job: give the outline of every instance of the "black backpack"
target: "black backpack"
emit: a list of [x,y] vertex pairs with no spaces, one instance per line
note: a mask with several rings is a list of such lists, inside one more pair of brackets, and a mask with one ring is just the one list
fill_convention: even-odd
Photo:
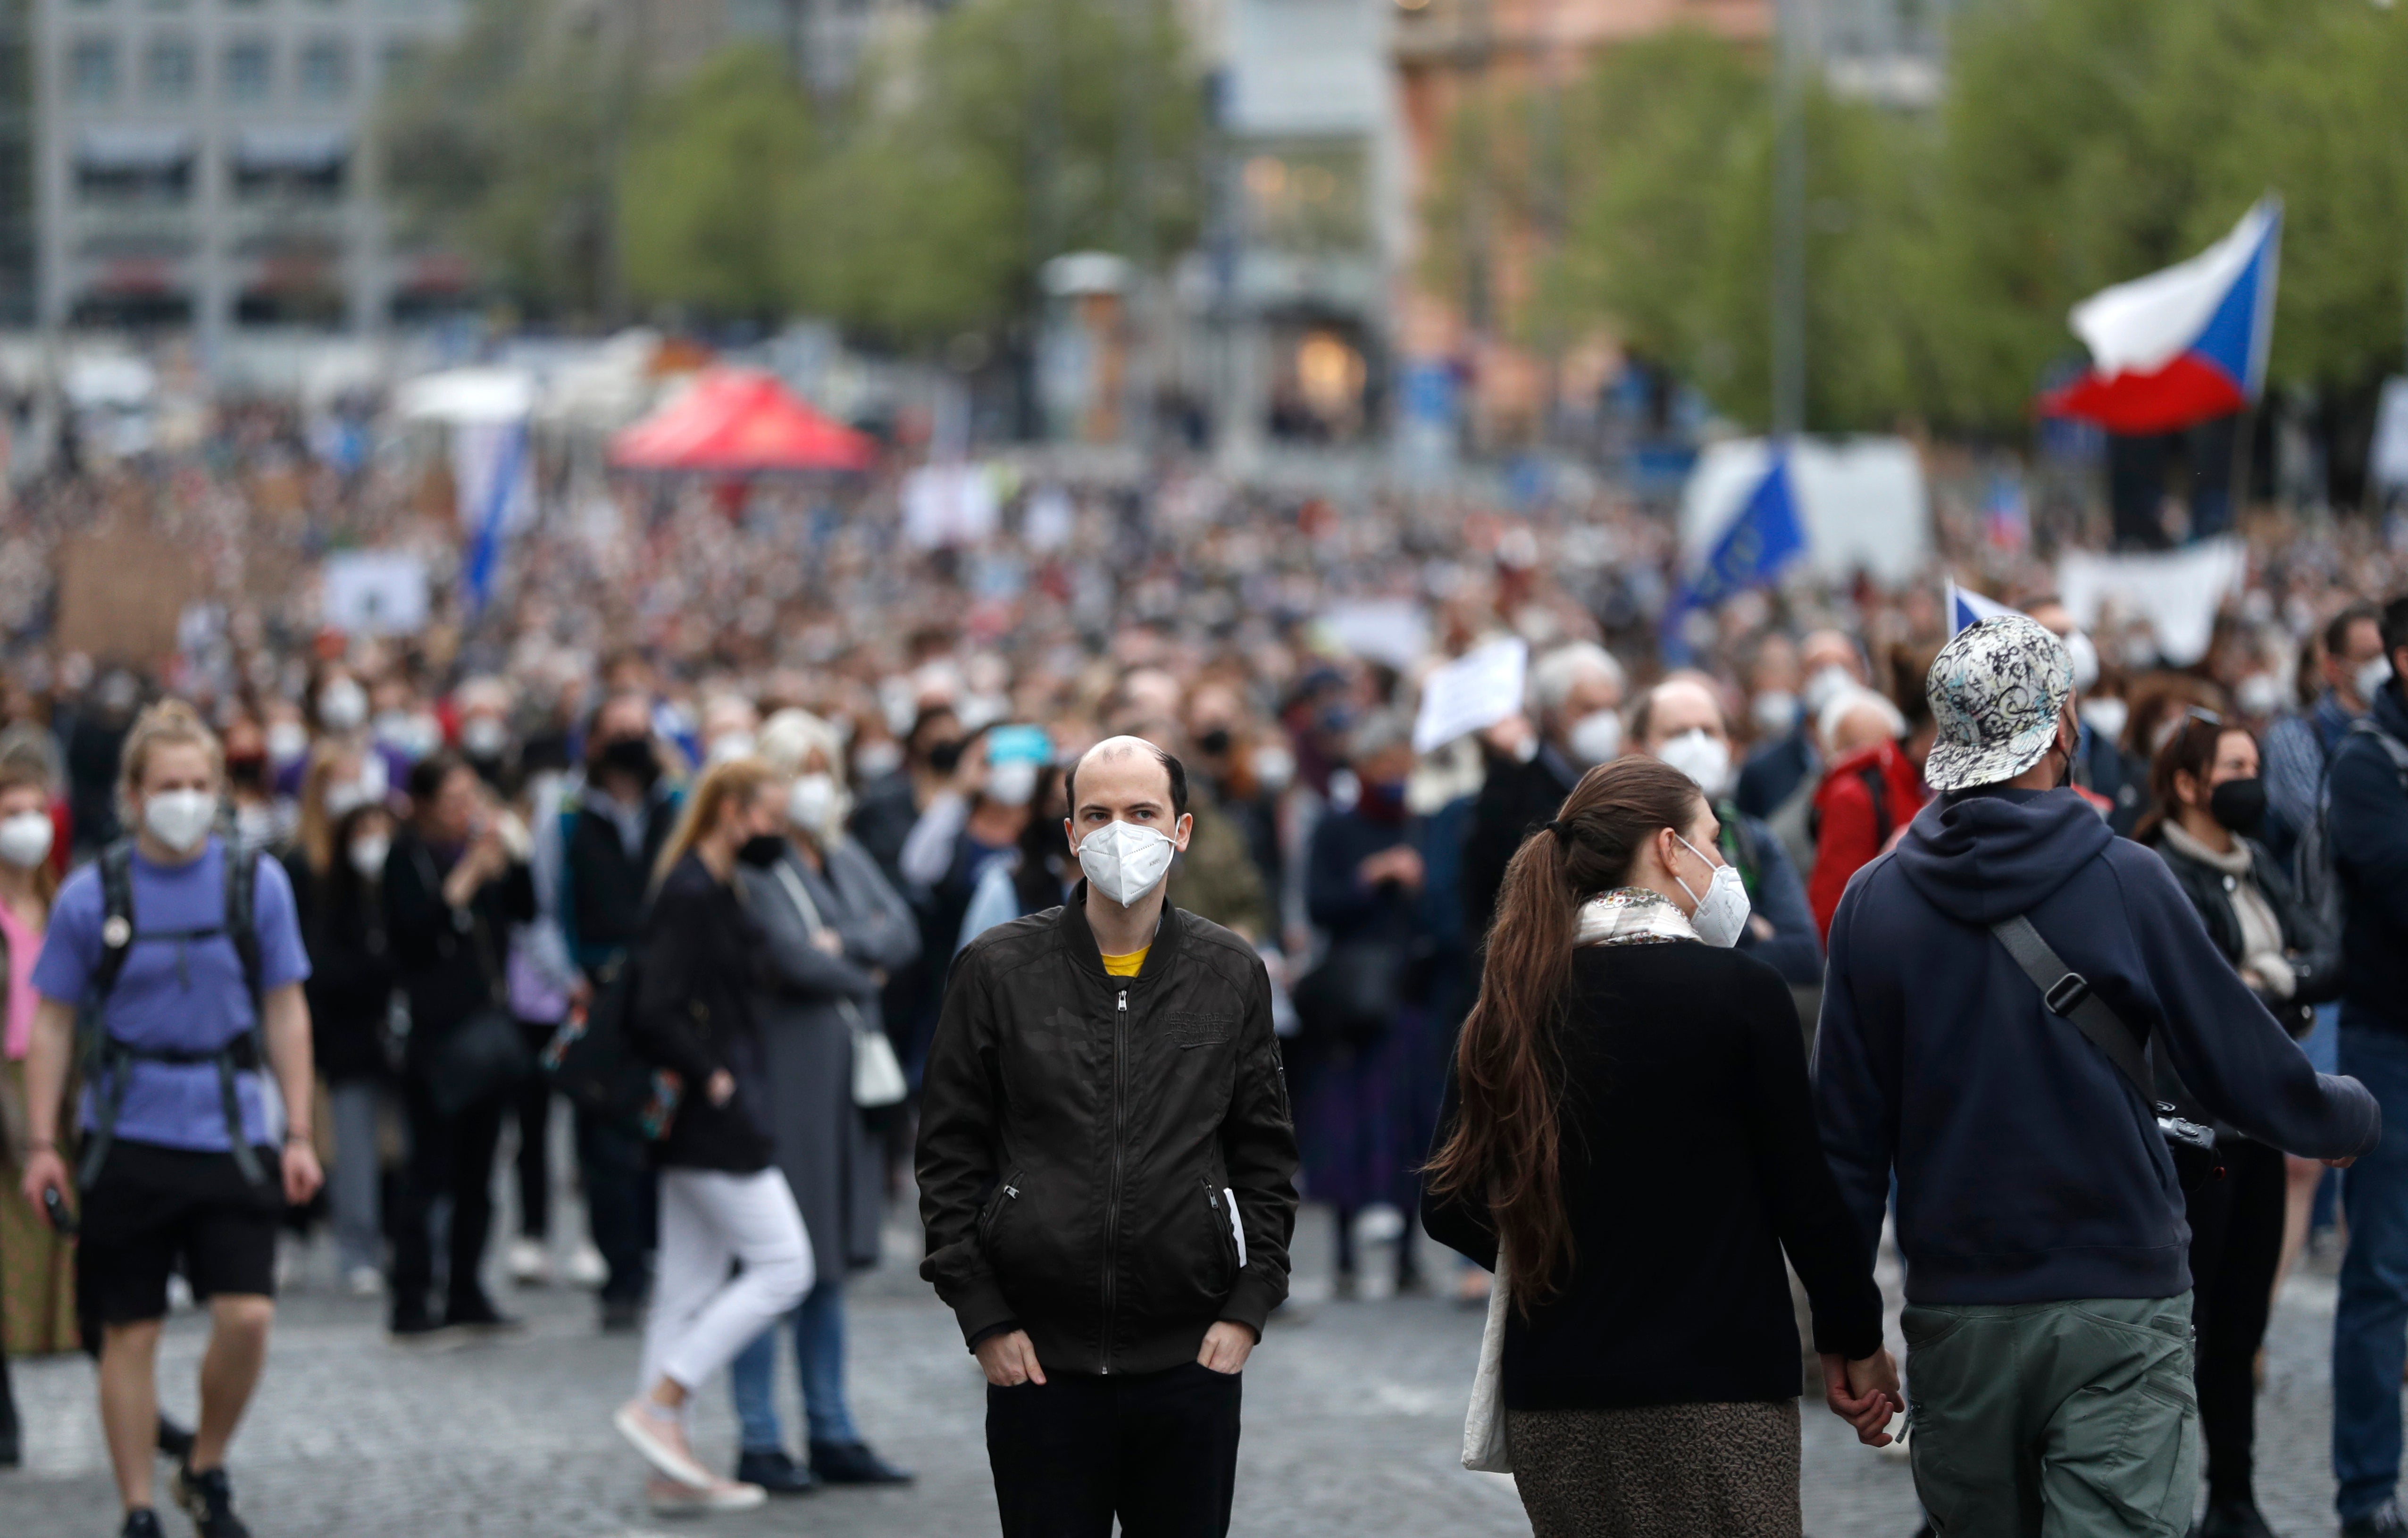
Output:
[[[241,846],[227,828],[220,831],[225,876],[221,920],[218,926],[180,930],[139,930],[136,927],[131,876],[135,841],[125,838],[107,846],[96,864],[103,897],[102,952],[89,977],[79,1025],[85,1080],[92,1086],[94,1125],[79,1167],[79,1184],[88,1188],[97,1177],[110,1147],[135,1061],[212,1065],[216,1070],[232,1156],[248,1184],[260,1185],[265,1176],[244,1134],[235,1075],[261,1069],[265,1057],[262,1029],[263,962],[255,921],[254,898],[261,851]],[[136,1046],[111,1036],[104,1021],[105,1008],[136,942],[175,941],[180,947],[221,937],[229,940],[240,962],[252,1006],[250,1028],[217,1050],[206,1052]]]
[[590,1001],[581,1013],[571,1012],[539,1056],[540,1068],[555,1088],[581,1111],[652,1142],[666,1137],[682,1091],[676,1078],[646,1062],[637,1052],[627,1030],[627,1018],[634,1002],[636,968],[632,958],[619,958],[597,970]]
[[2294,855],[2294,884],[2299,897],[2329,935],[2341,934],[2344,918],[2329,820],[2331,797],[2330,777],[2332,763],[2350,738],[2361,735],[2372,739],[2388,757],[2404,793],[2408,795],[2408,745],[2403,745],[2365,716],[2353,721],[2340,744],[2327,756],[2319,783],[2316,813],[2306,829],[2301,831]]

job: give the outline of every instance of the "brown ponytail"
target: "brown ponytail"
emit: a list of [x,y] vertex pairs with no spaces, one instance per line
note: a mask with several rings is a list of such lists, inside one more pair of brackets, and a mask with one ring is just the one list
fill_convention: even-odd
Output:
[[1562,1198],[1559,1158],[1561,1073],[1557,1029],[1584,901],[1627,882],[1638,851],[1662,828],[1686,829],[1698,812],[1701,793],[1688,776],[1652,757],[1626,755],[1591,769],[1567,798],[1553,823],[1526,839],[1508,867],[1490,934],[1479,997],[1461,1031],[1455,1064],[1461,1110],[1424,1173],[1434,1195],[1469,1198],[1489,1207],[1520,1309],[1558,1292],[1571,1258],[1570,1225]]

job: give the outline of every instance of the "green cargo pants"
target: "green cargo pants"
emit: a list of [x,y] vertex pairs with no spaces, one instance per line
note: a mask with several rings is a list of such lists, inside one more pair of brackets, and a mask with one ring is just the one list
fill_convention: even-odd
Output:
[[1917,1490],[1940,1538],[2186,1538],[2200,1488],[2201,1454],[2194,1375],[2190,1294],[2170,1299],[2077,1301],[2042,1304],[1908,1307],[1903,1314],[1912,1465]]

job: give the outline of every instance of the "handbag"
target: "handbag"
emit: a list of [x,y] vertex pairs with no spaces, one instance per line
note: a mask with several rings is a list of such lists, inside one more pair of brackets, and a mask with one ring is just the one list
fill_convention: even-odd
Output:
[[[839,997],[835,1003],[851,1029],[853,1046],[852,1097],[857,1109],[879,1109],[899,1103],[908,1095],[909,1085],[890,1041],[883,1030],[868,1027],[852,999]],[[774,868],[782,886],[796,905],[810,934],[816,935],[824,927],[815,903],[793,869],[781,859]]]
[[1506,1321],[1510,1311],[1508,1269],[1501,1244],[1488,1299],[1480,1355],[1465,1424],[1461,1462],[1466,1469],[1478,1472],[1511,1474],[1512,1468],[1508,1446],[1506,1413],[1502,1403],[1501,1371]]
[[626,1021],[636,991],[634,961],[623,958],[608,965],[595,979],[594,991],[585,1006],[572,1010],[541,1054],[541,1068],[552,1083],[579,1110],[652,1143],[665,1139],[673,1126],[682,1089],[678,1075],[644,1061],[627,1037]]
[[[475,946],[489,1000],[430,1042],[423,1061],[430,1106],[439,1117],[451,1118],[516,1085],[535,1069],[534,1056],[518,1021],[504,1004],[504,985],[494,963],[482,916],[471,909],[466,931]],[[413,848],[423,876],[432,891],[440,892],[442,886],[423,842]],[[449,956],[457,942],[443,949]]]

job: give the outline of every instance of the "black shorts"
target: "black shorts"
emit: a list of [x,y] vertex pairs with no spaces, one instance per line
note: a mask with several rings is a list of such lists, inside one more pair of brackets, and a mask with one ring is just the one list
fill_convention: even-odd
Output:
[[78,1261],[79,1303],[96,1324],[120,1325],[164,1318],[169,1274],[181,1269],[196,1296],[273,1294],[279,1228],[284,1206],[278,1150],[257,1149],[263,1179],[257,1186],[246,1181],[231,1154],[175,1149],[122,1140],[113,1143],[95,1181],[81,1196]]

